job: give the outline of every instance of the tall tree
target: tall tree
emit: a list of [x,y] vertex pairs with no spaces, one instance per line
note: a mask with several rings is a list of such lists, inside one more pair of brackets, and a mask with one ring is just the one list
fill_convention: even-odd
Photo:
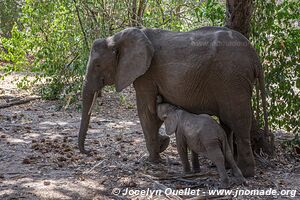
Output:
[[253,0],[226,0],[226,13],[227,17],[226,22],[226,27],[230,28],[237,31],[241,33],[248,38],[249,38],[250,26],[251,18],[253,7]]
[[[145,0],[140,0],[138,4],[137,5],[137,0],[133,0],[132,2],[131,17],[131,26],[141,26],[142,24],[142,19],[144,11],[146,7]],[[129,11],[130,13],[130,8]]]

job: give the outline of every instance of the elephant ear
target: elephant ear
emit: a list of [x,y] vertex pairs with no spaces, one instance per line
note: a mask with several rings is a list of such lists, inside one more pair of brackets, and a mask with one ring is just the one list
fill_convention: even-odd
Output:
[[176,132],[178,123],[178,119],[177,114],[176,112],[173,112],[169,114],[168,115],[165,121],[164,120],[166,132],[167,135],[171,135],[171,134]]
[[116,34],[113,38],[113,42],[116,47],[118,55],[118,63],[116,71],[115,84],[117,92],[121,91],[126,87],[133,83],[135,79],[144,74],[148,69],[151,63],[152,58],[154,53],[153,47],[147,36],[146,36],[142,30],[135,28],[128,28],[121,32]]

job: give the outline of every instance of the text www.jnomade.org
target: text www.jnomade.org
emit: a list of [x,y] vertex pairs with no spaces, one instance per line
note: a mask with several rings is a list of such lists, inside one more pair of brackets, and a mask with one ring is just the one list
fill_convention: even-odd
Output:
[[186,189],[177,189],[167,188],[164,190],[153,190],[149,188],[145,189],[139,189],[125,188],[121,189],[119,188],[115,188],[111,191],[113,195],[126,196],[139,196],[144,197],[163,196],[161,195],[168,196],[191,196],[189,195],[198,196],[231,196],[235,197],[244,196],[267,196],[280,197],[278,196],[287,197],[295,197],[297,191],[295,190],[284,189],[280,190],[270,188],[268,189],[255,189],[251,190],[247,189],[237,189],[233,190],[221,189],[213,189],[205,191],[198,189],[184,188]]

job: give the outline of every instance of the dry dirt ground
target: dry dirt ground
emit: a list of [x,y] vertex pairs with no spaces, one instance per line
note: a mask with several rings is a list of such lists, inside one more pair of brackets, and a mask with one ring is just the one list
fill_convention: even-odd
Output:
[[[126,101],[114,92],[105,91],[102,99],[98,101],[97,105],[93,112],[90,126],[86,142],[86,147],[93,150],[92,156],[80,155],[77,145],[77,137],[80,119],[80,112],[72,108],[67,110],[61,109],[57,101],[34,100],[29,103],[6,108],[0,110],[0,199],[151,199],[272,199],[291,199],[295,194],[271,196],[243,196],[233,197],[229,195],[208,195],[208,190],[217,186],[218,176],[215,168],[206,158],[201,158],[201,173],[190,176],[184,176],[181,172],[181,166],[177,152],[174,135],[171,139],[171,144],[162,155],[163,161],[157,165],[147,162],[147,153],[144,139],[136,110],[134,89],[130,88],[122,93],[126,97]],[[279,192],[285,189],[297,191],[295,199],[300,199],[300,160],[298,155],[282,147],[283,141],[292,136],[281,132],[276,132],[277,153],[274,158],[260,157],[257,161],[256,177],[247,178],[247,186],[234,186],[230,189],[267,190],[271,188]],[[17,75],[13,75],[5,78],[0,85],[0,105],[30,96],[28,92],[17,89],[10,81]],[[163,193],[155,196],[144,196],[137,193],[148,189],[153,190],[163,190],[170,188],[176,190],[188,188],[200,190],[199,196],[191,195],[171,195]],[[113,188],[118,188],[121,192],[125,192],[126,188],[133,189],[131,195],[112,194],[118,190]]]

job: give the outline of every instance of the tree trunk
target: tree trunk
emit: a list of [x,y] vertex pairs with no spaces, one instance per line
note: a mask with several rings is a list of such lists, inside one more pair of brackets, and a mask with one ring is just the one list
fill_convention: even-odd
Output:
[[137,8],[136,2],[137,4],[136,0],[133,0],[132,3],[132,12],[131,19],[131,23],[133,27],[137,26],[136,13],[136,6]]
[[237,31],[241,33],[246,37],[249,38],[250,26],[251,17],[253,8],[253,0],[226,0],[226,22],[225,26],[229,28]]
[[133,0],[132,2],[131,15],[131,26],[135,27],[140,26],[142,26],[142,19],[144,11],[146,7],[145,0],[140,0],[138,3],[137,0]]

